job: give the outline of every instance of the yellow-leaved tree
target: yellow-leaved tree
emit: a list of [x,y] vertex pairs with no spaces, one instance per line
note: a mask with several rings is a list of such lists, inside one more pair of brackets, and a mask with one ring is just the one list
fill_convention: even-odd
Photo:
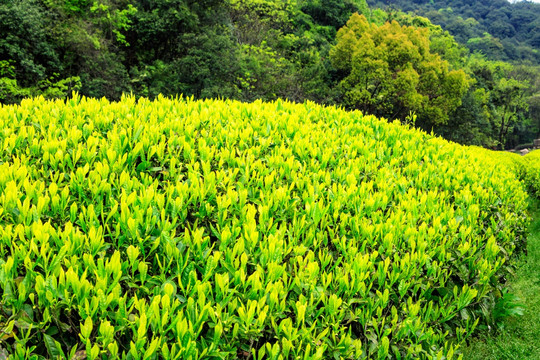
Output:
[[402,26],[395,21],[388,22],[382,25],[370,24],[363,15],[353,14],[345,26],[338,31],[336,44],[329,53],[334,67],[343,72],[344,78],[338,86],[345,106],[382,117],[404,120],[412,113],[416,114],[419,124],[426,128],[446,123],[450,112],[460,106],[462,97],[469,87],[470,79],[463,70],[451,70],[447,61],[441,59],[439,55],[430,51],[429,29],[409,26]]

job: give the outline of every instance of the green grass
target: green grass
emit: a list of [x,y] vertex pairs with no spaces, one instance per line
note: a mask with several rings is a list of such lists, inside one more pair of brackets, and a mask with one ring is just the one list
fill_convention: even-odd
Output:
[[540,359],[540,201],[536,201],[531,206],[532,222],[530,228],[530,234],[528,238],[527,252],[518,259],[516,275],[511,281],[511,287],[510,291],[520,299],[520,303],[524,309],[523,315],[508,317],[501,322],[501,329],[495,334],[485,333],[471,340],[471,344],[464,350],[464,360],[471,360],[512,359],[527,360]]

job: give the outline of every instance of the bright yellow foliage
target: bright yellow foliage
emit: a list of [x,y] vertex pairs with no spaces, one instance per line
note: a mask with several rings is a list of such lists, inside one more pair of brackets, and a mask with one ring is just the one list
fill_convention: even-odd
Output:
[[526,193],[509,166],[495,162],[490,154],[463,147],[406,127],[362,114],[308,103],[299,105],[283,102],[246,104],[230,101],[200,101],[160,98],[156,101],[124,97],[120,103],[76,97],[65,102],[31,98],[16,106],[0,106],[0,329],[5,334],[0,346],[24,359],[34,354],[82,354],[88,358],[194,359],[221,358],[323,359],[334,358],[458,358],[456,351],[497,296],[505,264],[524,240]]

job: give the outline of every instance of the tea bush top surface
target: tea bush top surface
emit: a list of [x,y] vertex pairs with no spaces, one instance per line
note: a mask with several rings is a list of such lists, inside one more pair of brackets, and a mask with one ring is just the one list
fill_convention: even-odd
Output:
[[385,120],[310,103],[297,105],[281,101],[249,104],[229,101],[160,98],[155,101],[125,97],[119,102],[76,97],[66,101],[25,100],[18,106],[0,107],[0,330],[0,348],[15,359],[48,358],[204,359],[441,358],[458,358],[459,346],[481,320],[487,322],[513,249],[522,246],[526,224],[526,192],[511,167],[495,160],[490,154],[463,147]]

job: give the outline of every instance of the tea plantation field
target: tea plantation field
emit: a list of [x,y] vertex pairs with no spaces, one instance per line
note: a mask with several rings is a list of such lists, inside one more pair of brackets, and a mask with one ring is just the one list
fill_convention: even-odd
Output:
[[25,100],[18,106],[0,106],[0,358],[25,359],[458,359],[461,345],[480,323],[486,323],[499,296],[514,252],[524,247],[527,218],[527,187],[521,179],[539,177],[510,155],[506,162],[490,151],[460,146],[422,132],[362,114],[308,103],[300,105],[283,102],[249,104],[227,101],[159,98],[155,101],[125,97],[119,103],[76,97],[66,101]]

